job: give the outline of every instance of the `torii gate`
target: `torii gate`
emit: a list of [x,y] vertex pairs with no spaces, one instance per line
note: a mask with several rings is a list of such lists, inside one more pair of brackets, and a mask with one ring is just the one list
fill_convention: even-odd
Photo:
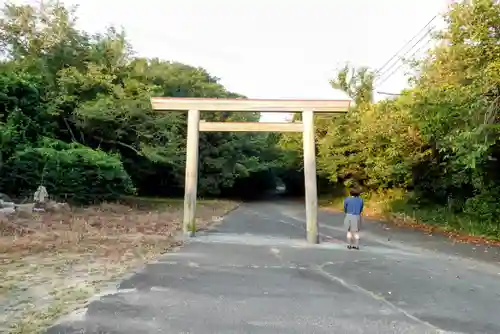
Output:
[[[170,98],[156,97],[151,99],[153,109],[165,111],[188,111],[188,119],[186,157],[184,210],[183,223],[183,232],[193,237],[196,231],[195,222],[198,175],[199,149],[199,132],[231,131],[244,132],[303,132],[304,167],[305,187],[307,242],[315,244],[319,243],[317,216],[318,203],[317,196],[314,118],[314,113],[346,113],[350,105],[350,100],[292,100],[236,99],[190,98]],[[302,122],[286,123],[240,122],[207,122],[200,120],[200,111],[227,112],[302,112]]]

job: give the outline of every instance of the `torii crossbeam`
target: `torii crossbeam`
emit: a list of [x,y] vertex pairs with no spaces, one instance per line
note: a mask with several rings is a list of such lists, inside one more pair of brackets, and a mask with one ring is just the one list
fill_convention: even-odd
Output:
[[[303,137],[305,192],[307,228],[307,239],[309,243],[319,243],[317,216],[318,203],[317,196],[314,118],[314,113],[345,113],[349,110],[350,100],[291,100],[277,99],[273,100],[267,99],[221,99],[199,98],[169,98],[157,97],[151,99],[153,109],[160,111],[188,111],[188,121],[186,155],[185,188],[183,227],[183,232],[193,237],[196,231],[195,218],[198,174],[199,132],[222,131],[255,132],[303,132]],[[286,123],[240,122],[207,122],[200,120],[200,111],[229,112],[288,112],[293,113],[302,112],[302,122]]]

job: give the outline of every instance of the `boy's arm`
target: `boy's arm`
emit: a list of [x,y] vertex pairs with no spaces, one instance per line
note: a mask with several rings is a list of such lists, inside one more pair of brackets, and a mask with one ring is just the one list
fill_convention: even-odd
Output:
[[345,198],[344,201],[344,213],[348,212],[347,211],[347,198]]
[[363,214],[364,202],[362,198],[361,201],[361,206],[359,222],[358,230],[361,230],[363,222],[363,217],[362,212]]

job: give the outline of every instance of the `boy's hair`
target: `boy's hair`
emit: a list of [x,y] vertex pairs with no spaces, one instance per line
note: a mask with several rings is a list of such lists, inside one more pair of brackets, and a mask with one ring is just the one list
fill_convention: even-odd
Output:
[[357,189],[352,188],[349,192],[351,196],[357,197],[360,196],[361,192]]

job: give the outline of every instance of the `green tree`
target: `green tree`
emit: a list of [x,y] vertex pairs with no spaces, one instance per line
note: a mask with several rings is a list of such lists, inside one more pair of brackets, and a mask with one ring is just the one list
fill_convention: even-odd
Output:
[[[218,79],[203,69],[175,62],[135,57],[124,32],[111,28],[100,34],[91,35],[76,28],[76,9],[66,7],[59,2],[49,1],[36,6],[7,3],[4,7],[0,19],[0,39],[4,60],[1,66],[7,70],[0,74],[0,100],[5,101],[0,120],[0,126],[3,130],[1,140],[1,156],[4,161],[29,149],[40,153],[50,143],[63,142],[69,144],[76,143],[96,152],[118,157],[135,184],[140,194],[169,195],[182,193],[184,174],[186,115],[181,113],[161,113],[153,111],[150,104],[150,96],[237,98],[245,97],[229,91],[219,83]],[[261,178],[263,173],[273,168],[276,147],[267,148],[268,134],[203,133],[200,137],[200,195],[217,195],[231,187],[239,180],[248,180],[255,176]],[[203,113],[203,119],[222,121],[256,121],[260,115],[253,113]],[[69,150],[64,156],[77,152]]]
[[[335,88],[343,90],[356,102],[346,117],[330,122],[320,141],[319,160],[320,170],[334,182],[341,181],[360,184],[368,191],[375,192],[401,188],[411,193],[409,198],[421,209],[432,204],[434,212],[443,212],[454,215],[467,215],[468,226],[457,226],[468,230],[475,229],[499,237],[498,217],[500,208],[495,199],[500,187],[499,111],[500,107],[500,36],[497,28],[500,24],[500,3],[490,0],[454,1],[445,15],[447,27],[435,35],[436,44],[422,61],[413,62],[416,75],[411,79],[412,87],[406,90],[396,99],[372,103],[373,75],[366,69],[357,70],[347,67],[341,68],[332,83]],[[448,219],[442,217],[435,220]]]

